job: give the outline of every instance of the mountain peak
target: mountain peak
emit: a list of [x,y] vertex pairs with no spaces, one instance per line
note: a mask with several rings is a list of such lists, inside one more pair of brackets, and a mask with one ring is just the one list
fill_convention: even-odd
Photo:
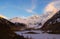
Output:
[[6,19],[8,18],[2,15],[0,15],[0,18],[4,18]]

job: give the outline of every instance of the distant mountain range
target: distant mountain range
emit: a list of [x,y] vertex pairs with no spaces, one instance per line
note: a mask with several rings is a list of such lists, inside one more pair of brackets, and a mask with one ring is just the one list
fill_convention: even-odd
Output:
[[[9,20],[10,21],[14,23],[16,22],[21,23],[23,23],[27,25],[27,28],[36,28],[34,29],[41,28],[44,24],[44,23],[54,15],[55,15],[57,11],[53,12],[49,12],[45,13],[40,16],[41,15],[35,15],[22,19],[24,18],[15,17]],[[40,24],[42,25],[39,25]]]
[[38,26],[40,22],[39,23],[40,17],[41,16],[36,15],[32,15],[34,16],[28,17],[25,19],[17,17],[13,18],[8,21],[11,21],[13,23],[23,23],[27,25],[27,28],[33,28]]
[[[19,17],[15,17],[9,20],[10,21],[14,23],[16,22],[21,23],[23,23],[27,25],[27,28],[36,28],[34,29],[41,28],[44,24],[44,23],[54,15],[55,15],[57,11],[53,12],[49,12],[45,13],[40,16],[41,15],[35,15],[25,18],[24,19]],[[39,25],[40,24],[42,25]]]

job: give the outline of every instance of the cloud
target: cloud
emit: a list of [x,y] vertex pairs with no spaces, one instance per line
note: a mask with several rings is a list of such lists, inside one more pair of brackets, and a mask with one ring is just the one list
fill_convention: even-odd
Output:
[[32,0],[32,8],[30,9],[35,9],[36,7],[37,0]]
[[[60,10],[60,1],[56,1],[56,0],[52,2],[47,5],[44,10],[44,16],[48,17],[47,18],[47,19],[51,18],[55,13],[56,15],[56,12]],[[46,18],[45,17],[45,19],[46,19]]]
[[48,4],[45,9],[45,12],[53,11],[60,10],[60,0],[54,0],[54,1]]
[[60,1],[55,1],[54,3],[55,9],[56,7],[59,11],[60,9]]
[[34,14],[37,13],[33,11],[33,9],[26,9],[26,11],[30,13]]
[[33,11],[36,7],[37,0],[32,0],[32,7],[28,9],[24,9],[29,13],[35,14],[36,12]]
[[57,11],[57,8],[53,5],[56,3],[52,2],[48,4],[45,8],[44,12],[53,12]]
[[29,13],[33,13],[33,9],[25,9],[25,11]]

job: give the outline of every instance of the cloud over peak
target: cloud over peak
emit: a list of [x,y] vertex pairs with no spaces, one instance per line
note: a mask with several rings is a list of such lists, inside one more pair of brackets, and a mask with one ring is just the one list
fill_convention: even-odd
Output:
[[54,14],[57,10],[57,8],[53,5],[56,5],[55,2],[52,2],[48,4],[45,9],[44,12],[54,12]]

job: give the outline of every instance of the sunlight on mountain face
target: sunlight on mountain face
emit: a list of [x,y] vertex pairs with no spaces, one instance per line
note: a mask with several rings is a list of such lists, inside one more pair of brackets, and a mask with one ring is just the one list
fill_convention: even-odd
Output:
[[6,19],[8,18],[2,15],[0,15],[0,18],[4,18]]
[[45,12],[51,12],[55,13],[57,10],[54,5],[54,2],[51,3],[46,6]]
[[52,1],[54,2],[49,3],[46,7],[44,11],[46,15],[47,14],[48,14],[48,18],[51,18],[59,9],[58,8],[60,7],[58,7],[60,3],[60,2],[56,1]]

